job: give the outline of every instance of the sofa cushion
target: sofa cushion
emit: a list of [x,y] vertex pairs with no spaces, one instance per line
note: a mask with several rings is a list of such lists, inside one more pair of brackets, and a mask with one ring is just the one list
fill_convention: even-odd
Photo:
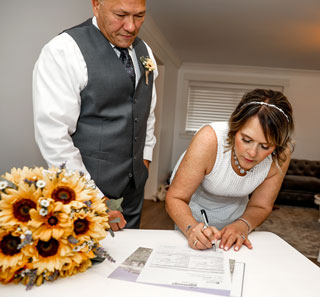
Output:
[[284,179],[281,189],[282,190],[297,191],[301,192],[301,191],[305,192],[314,193],[320,193],[320,179],[319,179],[315,177],[307,176],[289,175],[287,174]]
[[280,205],[289,205],[294,206],[309,207],[318,209],[319,206],[314,203],[314,195],[310,193],[298,191],[294,191],[286,190],[279,192],[276,202],[275,203],[275,204]]
[[289,167],[287,173],[287,175],[291,175],[308,176],[320,178],[320,161],[315,161],[295,159],[291,159]]

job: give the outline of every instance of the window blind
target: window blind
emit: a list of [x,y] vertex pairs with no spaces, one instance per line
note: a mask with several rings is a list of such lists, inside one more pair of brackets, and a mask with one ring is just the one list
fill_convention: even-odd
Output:
[[195,132],[203,125],[215,121],[228,121],[231,114],[245,93],[256,88],[269,88],[282,91],[282,88],[278,86],[262,86],[242,84],[224,83],[216,83],[194,82],[190,81],[188,88],[188,97],[187,112],[185,128],[185,132]]

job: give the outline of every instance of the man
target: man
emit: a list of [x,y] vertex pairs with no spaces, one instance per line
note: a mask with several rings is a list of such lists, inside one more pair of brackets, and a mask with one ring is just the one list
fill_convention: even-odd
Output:
[[[154,80],[158,74],[152,50],[137,35],[144,20],[146,9],[146,0],[92,0],[94,17],[79,25],[65,31],[45,45],[35,66],[33,76],[33,98],[35,133],[36,140],[43,156],[49,166],[53,165],[58,166],[65,162],[68,168],[82,171],[94,180],[101,193],[101,197],[117,199],[123,197],[123,215],[118,211],[110,211],[110,220],[120,217],[120,222],[111,224],[113,230],[128,228],[139,228],[145,183],[148,176],[148,168],[155,142],[154,132],[154,111],[156,100]],[[154,64],[154,67],[143,66],[142,62],[147,61]]]

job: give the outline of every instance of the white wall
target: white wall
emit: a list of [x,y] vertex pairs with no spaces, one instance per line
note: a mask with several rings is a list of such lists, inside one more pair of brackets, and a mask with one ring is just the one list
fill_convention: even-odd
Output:
[[11,167],[34,166],[46,166],[34,141],[32,102],[32,72],[34,64],[44,44],[63,30],[81,22],[92,16],[91,0],[59,0],[51,1],[35,0],[21,1],[0,1],[0,24],[1,32],[0,63],[1,67],[0,86],[1,91],[0,100],[0,129],[1,133],[0,158],[0,174],[9,171]]
[[147,16],[144,24],[140,32],[140,36],[145,40],[152,49],[162,69],[161,70],[160,75],[162,75],[160,84],[161,90],[157,89],[157,93],[158,97],[156,119],[158,123],[156,127],[158,135],[157,143],[154,152],[154,158],[150,168],[150,179],[146,185],[145,196],[146,199],[150,199],[159,185],[167,180],[171,170],[171,158],[173,146],[174,123],[176,100],[178,70],[181,64],[179,60],[161,32],[160,32],[150,16]]
[[293,107],[296,128],[295,133],[296,146],[293,154],[293,158],[307,159],[312,160],[320,160],[320,123],[319,119],[320,111],[320,71],[310,71],[254,67],[246,67],[222,65],[185,64],[179,69],[178,88],[174,128],[174,133],[173,150],[171,163],[172,169],[182,152],[187,148],[192,136],[185,134],[184,131],[185,118],[187,103],[186,82],[189,80],[226,81],[230,81],[242,83],[249,83],[279,85],[283,85],[285,95],[287,96]]
[[162,65],[158,65],[158,72],[159,74],[156,80],[157,102],[155,110],[155,115],[156,121],[155,123],[154,134],[157,140],[157,144],[154,148],[152,161],[149,168],[149,176],[146,184],[145,189],[144,195],[145,199],[153,199],[153,196],[157,191],[159,184],[160,158],[159,160],[160,151],[159,149],[161,141],[161,128],[163,124],[161,120],[163,102],[164,96],[163,98],[164,84],[164,75],[165,67]]

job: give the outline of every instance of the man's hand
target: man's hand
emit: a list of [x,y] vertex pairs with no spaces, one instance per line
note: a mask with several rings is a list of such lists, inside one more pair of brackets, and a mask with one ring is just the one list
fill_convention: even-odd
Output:
[[[111,200],[107,197],[105,196],[101,199],[104,199],[104,201],[108,208],[109,222],[110,228],[114,231],[122,230],[125,226],[127,222],[126,221],[121,211],[122,209],[118,203],[115,203],[118,201],[111,199]],[[119,222],[114,223],[110,223],[117,218]],[[114,208],[114,210],[110,209],[113,208]],[[120,210],[116,210],[119,209],[121,209]]]
[[149,171],[149,169],[150,161],[145,159],[143,160],[144,164]]
[[109,223],[111,228],[113,231],[117,231],[123,229],[125,226],[127,222],[126,221],[124,218],[123,214],[120,211],[116,210],[109,210],[108,215],[109,213],[109,222],[110,222],[115,219],[118,218],[120,219],[120,222],[116,223]]

